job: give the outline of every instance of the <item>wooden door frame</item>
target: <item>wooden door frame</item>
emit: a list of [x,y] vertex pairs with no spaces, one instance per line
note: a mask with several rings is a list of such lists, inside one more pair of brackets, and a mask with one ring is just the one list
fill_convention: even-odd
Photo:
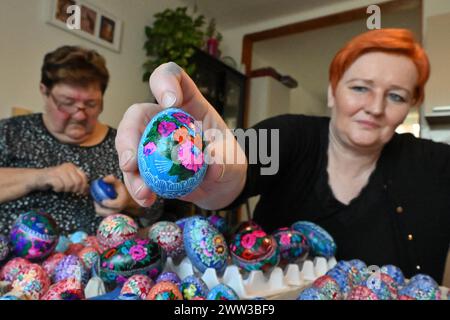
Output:
[[[245,66],[245,74],[247,75],[245,104],[243,120],[244,128],[246,128],[248,123],[248,110],[250,98],[250,75],[252,68],[252,64],[253,44],[256,42],[292,35],[304,32],[332,26],[366,18],[368,17],[367,11],[367,6],[358,8],[308,20],[294,23],[270,29],[248,34],[243,37],[241,61]],[[383,13],[392,13],[407,9],[419,5],[420,14],[422,18],[420,23],[421,25],[420,29],[421,31],[418,41],[422,41],[423,24],[423,0],[393,0],[388,2],[377,4]]]

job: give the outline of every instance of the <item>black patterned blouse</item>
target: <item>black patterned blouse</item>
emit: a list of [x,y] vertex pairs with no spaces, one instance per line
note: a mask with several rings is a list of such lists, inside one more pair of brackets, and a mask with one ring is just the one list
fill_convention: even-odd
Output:
[[[38,113],[29,115],[0,120],[0,167],[21,168],[43,168],[55,166],[65,163],[70,162],[79,167],[85,172],[90,182],[98,178],[111,174],[123,180],[114,143],[116,133],[115,129],[111,128],[102,142],[94,146],[84,147],[72,144],[61,143],[48,131],[43,122],[42,113]],[[98,225],[102,218],[96,215],[94,207],[93,200],[90,195],[80,196],[73,193],[59,193],[50,191],[35,191],[21,198],[0,204],[0,233],[7,234],[18,215],[33,209],[45,211],[53,216],[64,234],[80,230],[85,231],[90,234],[95,234]],[[160,199],[156,204],[146,211],[147,221],[155,221],[161,214],[162,204]]]

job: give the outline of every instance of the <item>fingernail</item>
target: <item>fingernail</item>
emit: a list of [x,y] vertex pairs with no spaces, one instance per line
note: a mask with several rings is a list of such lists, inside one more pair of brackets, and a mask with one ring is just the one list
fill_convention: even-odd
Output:
[[170,107],[174,105],[176,101],[176,97],[174,93],[170,91],[166,91],[163,95],[162,100],[162,106],[165,107]]
[[129,150],[127,150],[123,152],[120,157],[120,166],[122,167],[126,165],[131,159],[133,156],[133,152]]

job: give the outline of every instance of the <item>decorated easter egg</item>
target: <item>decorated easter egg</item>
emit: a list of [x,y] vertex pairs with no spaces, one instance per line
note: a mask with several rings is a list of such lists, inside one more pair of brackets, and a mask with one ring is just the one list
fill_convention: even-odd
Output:
[[[331,277],[338,283],[340,290],[343,294],[346,294],[351,290],[352,286],[351,281],[350,283],[349,274],[347,270],[346,272],[346,269],[336,266],[330,270],[326,273],[326,275]],[[352,269],[351,268],[351,266],[347,269],[348,270]]]
[[280,252],[281,264],[295,263],[303,261],[307,258],[309,251],[309,246],[307,238],[301,233],[290,228],[278,228],[273,234],[273,236],[277,242]]
[[239,233],[243,231],[248,228],[263,230],[261,226],[254,221],[252,220],[248,220],[241,223],[235,228],[233,233]]
[[184,299],[189,300],[193,299],[195,297],[206,297],[208,293],[208,288],[205,282],[200,278],[194,275],[190,275],[183,279],[181,284],[180,286],[180,290],[184,298]]
[[138,149],[138,165],[140,174],[147,185],[157,194],[165,198],[177,198],[192,192],[202,181],[206,172],[207,166],[204,156],[204,152],[205,144],[202,137],[203,133],[200,127],[190,115],[178,108],[168,108],[159,113],[150,121],[145,130],[140,141]]
[[379,300],[376,294],[369,288],[363,285],[359,285],[352,288],[347,297],[347,300]]
[[175,284],[169,281],[163,281],[154,285],[150,290],[148,295],[147,296],[146,300],[183,300],[183,296],[178,286]]
[[30,260],[36,260],[43,259],[53,252],[58,242],[58,230],[55,220],[48,214],[41,212],[30,211],[19,216],[13,225],[10,234],[10,241],[13,251],[16,256],[23,257]]
[[430,286],[437,288],[439,287],[438,283],[430,276],[425,274],[417,274],[410,279],[409,284],[412,284],[418,281],[421,282],[427,282],[431,285]]
[[178,287],[181,283],[181,280],[176,273],[172,272],[163,272],[157,277],[156,282],[157,283],[165,281],[168,281],[173,283],[177,285]]
[[380,273],[380,277],[381,281],[387,285],[388,291],[389,289],[391,296],[389,297],[393,300],[397,300],[398,298],[398,292],[399,286],[395,280],[388,275],[384,273]]
[[0,262],[6,259],[10,251],[9,246],[9,242],[7,237],[3,235],[0,235]]
[[136,274],[141,274],[146,275],[153,279],[161,272],[163,263],[161,255],[161,248],[155,243],[148,239],[140,239],[137,238],[128,240],[116,247],[108,249],[101,254],[97,268],[100,271],[96,273],[107,283],[112,284],[116,283],[121,284],[125,283],[127,279]]
[[96,179],[91,183],[90,192],[95,202],[99,203],[99,204],[104,200],[117,198],[117,193],[114,187],[114,185],[106,182],[102,179]]
[[0,279],[5,281],[12,282],[16,275],[20,272],[24,270],[27,266],[31,264],[28,260],[25,259],[20,257],[16,257],[8,261],[2,268],[0,274]]
[[73,243],[69,244],[68,248],[64,253],[64,254],[69,255],[78,255],[78,254],[81,250],[85,248],[83,244],[79,243]]
[[183,239],[183,232],[179,226],[173,222],[165,221],[159,221],[151,226],[148,233],[148,237],[154,242],[158,244],[166,254],[167,256],[171,257],[174,261],[178,261],[185,255]]
[[266,234],[262,229],[255,229],[251,227],[246,227],[243,231],[235,234],[230,245],[231,256],[234,264],[246,271],[259,270],[266,271],[278,264],[280,259],[279,249],[276,241],[274,237]]
[[51,280],[54,278],[55,271],[58,264],[65,256],[65,254],[59,252],[55,252],[46,259],[42,264],[42,266],[47,273]]
[[142,299],[146,298],[150,290],[154,284],[153,280],[146,275],[136,274],[127,279],[120,291],[121,295],[128,294],[133,294],[138,296]]
[[91,247],[84,247],[77,255],[80,260],[87,271],[91,270],[93,266],[97,263],[97,261],[100,257],[99,253],[95,248]]
[[51,283],[49,278],[44,269],[40,265],[36,264],[30,264],[17,274],[13,281],[11,285],[12,289],[11,292],[15,295],[27,300],[39,300],[45,293],[49,288]]
[[350,283],[353,286],[359,285],[366,281],[369,276],[371,275],[365,263],[359,260],[354,259],[356,260],[352,260],[348,261],[348,266],[350,267],[347,271]]
[[319,226],[311,222],[305,221],[299,221],[292,225],[293,229],[300,232],[306,236],[308,240],[311,250],[312,255],[317,256],[322,256],[328,258],[330,258],[334,256],[336,252],[336,245],[333,239],[329,233]]
[[101,253],[102,249],[101,251],[100,246],[98,240],[96,236],[88,236],[85,240],[84,238],[83,245],[86,247],[90,247],[94,248],[97,252]]
[[69,236],[69,240],[73,243],[79,243],[83,244],[83,242],[87,239],[88,235],[86,232],[82,231],[76,231]]
[[100,245],[101,249],[105,250],[119,245],[125,241],[136,237],[138,229],[136,222],[132,218],[122,214],[115,214],[107,217],[103,219],[98,228],[97,233],[97,238]]
[[312,287],[317,288],[322,295],[328,300],[340,300],[343,298],[338,284],[335,279],[329,276],[325,275],[318,278],[313,282]]
[[228,234],[229,230],[229,228],[226,220],[222,217],[218,215],[214,214],[209,216],[208,217],[208,221],[221,233],[225,235]]
[[190,216],[182,218],[174,222],[178,225],[176,226],[179,226],[181,230],[184,230],[184,227],[187,221],[192,218],[195,217],[201,217],[200,215],[196,215],[194,216]]
[[207,300],[239,300],[239,297],[235,291],[230,287],[224,284],[218,284],[209,291],[206,297]]
[[[439,288],[433,279],[429,276],[423,277],[423,275],[419,275],[415,280],[413,276],[408,284],[399,290],[398,294],[401,300],[413,299],[416,300],[441,300],[441,293]],[[431,282],[429,278],[431,278]]]
[[72,278],[67,278],[60,281],[51,285],[47,292],[43,296],[40,300],[84,300],[85,298],[83,287],[82,283],[75,278],[71,277]]
[[55,283],[63,280],[69,278],[74,278],[79,281],[84,285],[86,285],[88,281],[89,274],[81,261],[77,256],[73,255],[67,255],[58,263],[55,270],[53,279]]
[[401,269],[396,266],[392,265],[383,265],[381,269],[381,273],[387,274],[389,276],[400,286],[403,286],[405,283],[405,279]]
[[301,291],[299,295],[296,299],[297,300],[327,300],[327,299],[317,288],[313,287],[308,287]]
[[187,221],[183,231],[183,237],[186,253],[194,267],[201,272],[205,272],[207,268],[212,268],[219,272],[223,272],[227,264],[228,250],[224,236],[218,232],[216,228],[209,223],[207,219],[199,217],[195,217]]
[[391,300],[398,295],[397,294],[396,291],[393,296],[393,294],[390,289],[388,285],[383,281],[380,275],[380,273],[377,275],[373,275],[368,278],[367,279],[362,285],[370,289],[372,292],[376,294],[378,300]]

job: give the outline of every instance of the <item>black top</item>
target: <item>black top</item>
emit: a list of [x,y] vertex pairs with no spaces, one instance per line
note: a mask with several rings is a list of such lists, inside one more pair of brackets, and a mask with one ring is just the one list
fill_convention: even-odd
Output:
[[[42,114],[39,113],[0,120],[0,167],[21,168],[45,168],[60,165],[66,162],[70,162],[79,167],[84,171],[90,182],[101,177],[111,174],[122,180],[122,175],[115,146],[116,129],[109,128],[107,134],[101,143],[90,147],[83,147],[78,145],[61,143],[48,131],[43,122]],[[63,233],[70,233],[78,230],[82,230],[90,234],[95,234],[102,217],[96,215],[92,197],[90,195],[80,196],[73,193],[54,192],[50,190],[32,192],[21,198],[0,204],[0,233],[7,234],[18,215],[31,210],[42,210],[52,215]],[[154,220],[160,216],[163,205],[158,201],[151,209],[147,209],[146,215]]]
[[[268,232],[280,227],[289,226],[296,221],[305,220],[314,222],[326,229],[337,242],[337,260],[361,259],[369,265],[394,264],[401,268],[407,278],[418,273],[429,274],[438,281],[442,279],[445,262],[450,242],[450,146],[415,137],[410,134],[396,134],[384,148],[367,184],[347,206],[336,199],[328,183],[327,162],[327,151],[329,139],[329,118],[298,115],[284,115],[265,120],[256,125],[254,129],[279,129],[279,139],[280,160],[278,173],[274,175],[260,175],[261,163],[249,164],[246,184],[242,193],[229,207],[234,206],[255,195],[261,196],[254,213],[254,220]],[[248,139],[246,140],[246,153],[248,158]],[[270,153],[271,144],[268,138],[268,149]]]

